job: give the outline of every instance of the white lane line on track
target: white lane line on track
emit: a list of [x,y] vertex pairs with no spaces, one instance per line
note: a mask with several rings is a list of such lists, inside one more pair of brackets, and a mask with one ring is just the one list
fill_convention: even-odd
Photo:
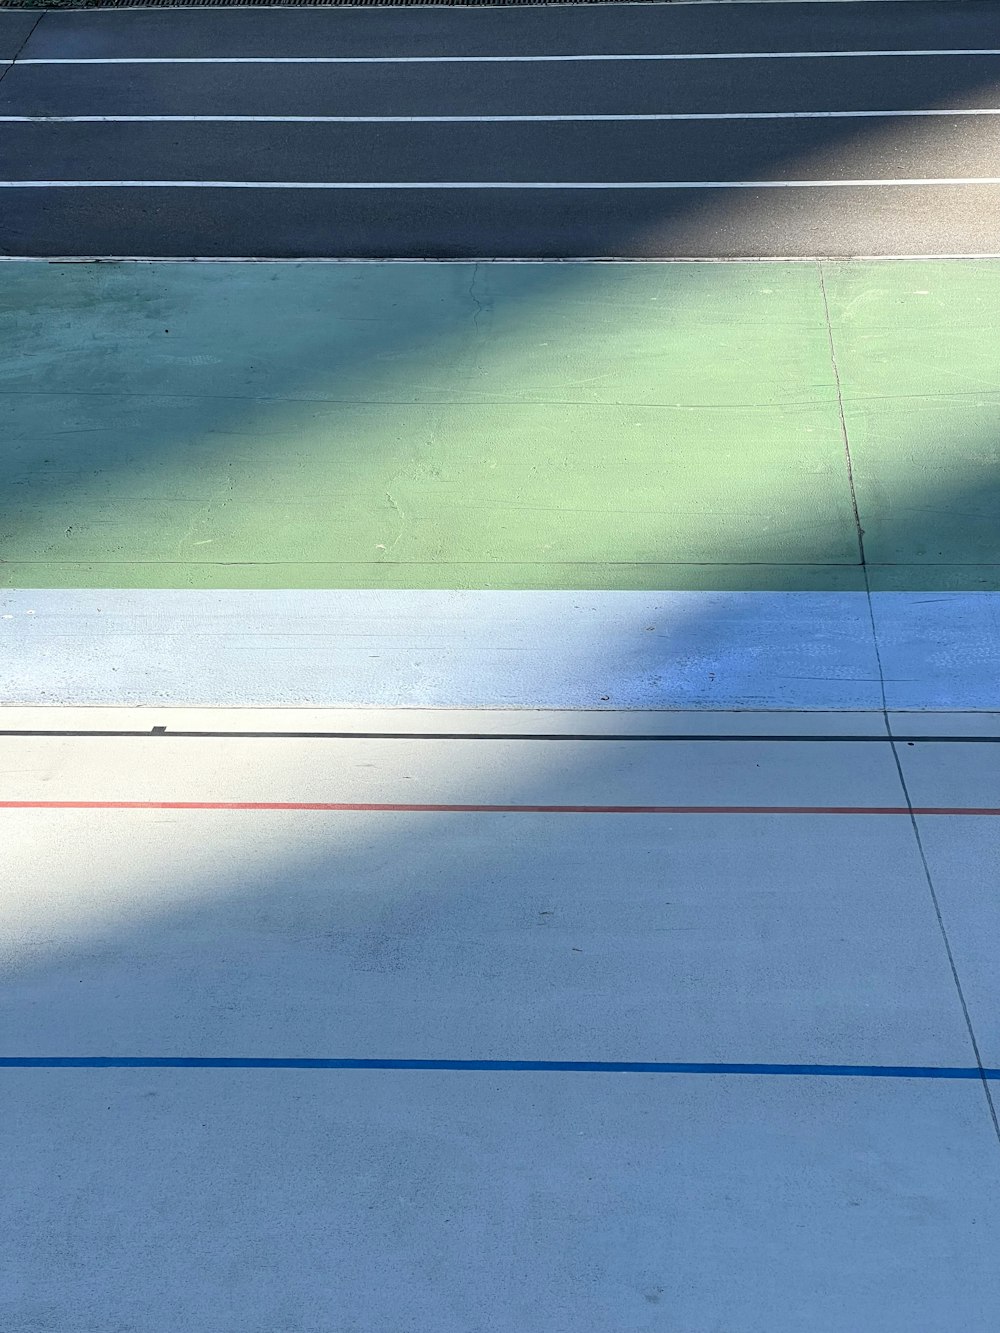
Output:
[[1000,108],[938,109],[766,112],[594,114],[448,115],[375,116],[294,115],[0,115],[0,123],[293,123],[323,124],[514,123],[720,121],[746,120],[899,118],[904,117],[999,116]]
[[980,56],[1000,56],[1000,48],[977,49],[927,49],[766,52],[603,54],[471,55],[382,56],[249,56],[171,57],[25,58],[15,61],[19,65],[132,65],[161,64],[379,64],[593,62],[813,59]]
[[1000,185],[1000,176],[973,178],[933,178],[802,180],[565,182],[481,182],[469,181],[447,182],[438,181],[422,182],[311,182],[160,180],[0,180],[0,189],[195,189],[388,191],[397,190],[645,190],[843,188],[871,187],[992,186]]

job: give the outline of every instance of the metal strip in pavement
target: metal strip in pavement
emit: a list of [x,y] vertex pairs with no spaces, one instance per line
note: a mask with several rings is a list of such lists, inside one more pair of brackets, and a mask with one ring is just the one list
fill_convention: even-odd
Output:
[[508,63],[620,62],[657,61],[668,62],[783,59],[896,58],[974,56],[999,56],[1000,48],[973,48],[969,49],[920,49],[770,52],[603,54],[598,53],[580,54],[376,56],[278,56],[127,57],[51,58],[40,57],[19,59],[17,65],[135,65],[158,64],[381,64]]
[[219,114],[125,115],[0,115],[0,123],[282,123],[327,124],[547,123],[582,122],[666,122],[805,119],[854,119],[970,116],[1000,116],[998,108],[761,112],[677,113],[472,115],[233,115]]
[[0,180],[0,189],[175,189],[380,191],[405,190],[704,190],[887,187],[1000,186],[1000,177],[985,177],[886,178],[708,181],[650,181],[590,182],[568,181],[545,182],[531,181],[372,181],[368,182],[312,181],[159,180]]

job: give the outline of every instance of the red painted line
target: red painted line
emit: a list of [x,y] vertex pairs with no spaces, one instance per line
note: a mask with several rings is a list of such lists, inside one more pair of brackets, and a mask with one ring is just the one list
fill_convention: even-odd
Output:
[[724,814],[769,815],[880,815],[889,816],[928,815],[1000,816],[1000,808],[948,807],[914,807],[912,811],[906,806],[877,807],[829,806],[641,805],[443,804],[393,803],[213,801],[85,801],[1,800],[0,809],[75,810],[189,810],[456,813],[639,814],[675,815]]

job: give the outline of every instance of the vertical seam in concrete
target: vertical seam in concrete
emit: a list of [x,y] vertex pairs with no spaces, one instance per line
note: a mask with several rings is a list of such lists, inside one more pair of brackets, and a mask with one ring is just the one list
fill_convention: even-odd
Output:
[[469,287],[469,295],[472,300],[474,306],[473,321],[475,331],[478,333],[479,329],[479,319],[483,309],[482,305],[475,291],[476,283],[480,268],[480,264],[477,260],[473,265],[472,274]]
[[887,712],[885,718],[891,748],[927,886],[971,1044],[996,1137],[1000,1143],[1000,1122],[981,1056],[979,1046],[943,916],[938,895],[933,880],[897,747],[896,739],[892,735]]
[[822,261],[817,260],[816,264],[823,307],[831,367],[835,386],[839,425],[843,444],[851,504],[857,539],[860,565],[862,571],[872,638],[872,644],[877,666],[882,709],[888,730],[887,704],[884,672],[881,657],[869,573],[864,544],[864,530],[861,523],[851,451],[843,401],[841,380],[837,359]]
[[868,582],[864,540],[864,532],[861,523],[856,491],[853,464],[843,404],[841,380],[837,360],[822,262],[817,260],[817,266],[831,366],[834,380],[841,437],[843,442],[851,502],[857,538],[860,563],[865,574],[866,587]]

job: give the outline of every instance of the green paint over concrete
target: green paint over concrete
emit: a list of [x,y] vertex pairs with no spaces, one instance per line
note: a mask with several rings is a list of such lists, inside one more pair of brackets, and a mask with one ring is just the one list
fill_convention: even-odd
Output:
[[1000,263],[942,262],[836,266],[827,275],[827,285],[867,558],[873,567],[873,585],[890,589],[1000,588]]
[[[749,263],[726,265],[7,265],[0,268],[0,340],[9,353],[0,367],[0,575],[10,586],[850,589],[864,586],[818,265]],[[988,388],[1000,314],[1000,266],[981,264],[823,265],[873,586],[999,587],[997,445],[989,433],[1000,384]]]

